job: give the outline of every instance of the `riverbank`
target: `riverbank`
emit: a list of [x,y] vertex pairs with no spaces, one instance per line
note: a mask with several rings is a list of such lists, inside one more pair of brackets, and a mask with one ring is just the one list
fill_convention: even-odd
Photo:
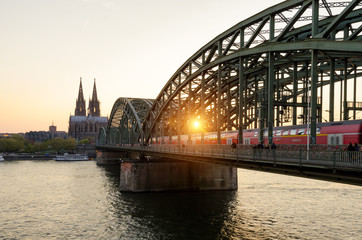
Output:
[[56,155],[39,155],[21,154],[13,154],[9,155],[3,155],[5,161],[23,160],[51,160],[56,157],[54,156]]

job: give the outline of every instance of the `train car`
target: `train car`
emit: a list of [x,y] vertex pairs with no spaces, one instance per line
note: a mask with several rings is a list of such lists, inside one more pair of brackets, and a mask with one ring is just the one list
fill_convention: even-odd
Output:
[[[322,145],[345,145],[350,142],[360,144],[362,143],[362,120],[351,120],[347,121],[343,121],[323,123],[318,123],[316,127],[316,134],[317,136],[316,143]],[[273,141],[277,144],[307,144],[308,130],[308,125],[295,125],[289,126],[277,127],[273,128]],[[244,144],[257,144],[258,138],[258,130],[246,130],[250,132],[244,132]],[[264,129],[264,141],[267,142],[267,137],[268,133],[267,129]],[[246,138],[249,138],[250,140],[245,141]]]
[[[180,144],[186,144],[188,140],[188,135],[180,135]],[[168,143],[171,144],[178,144],[178,136],[176,135],[177,136],[172,136],[172,140]]]
[[[221,140],[221,144],[224,144],[231,145],[234,141],[237,145],[238,141],[238,131],[225,131],[220,133]],[[208,133],[205,133],[204,136],[204,144],[217,144],[217,132],[212,132]],[[201,135],[198,135],[196,140],[196,144],[201,143]]]
[[259,130],[257,129],[251,129],[249,130],[243,130],[243,144],[248,145],[254,145],[258,144],[259,140]]
[[238,131],[230,131],[226,132],[222,132],[221,135],[221,144],[225,144],[230,145],[234,142],[236,144],[238,144]]
[[[321,144],[338,145],[345,145],[349,144],[349,142],[353,143],[362,144],[362,120],[348,120],[350,121],[345,121],[326,123],[321,123],[321,135],[324,135],[324,139],[321,139]],[[317,142],[319,145],[318,140],[317,138]]]
[[[343,121],[323,123],[318,123],[317,126],[316,133],[317,137],[316,142],[321,145],[346,145],[352,143],[362,144],[362,120],[349,120],[347,121]],[[290,126],[273,127],[273,142],[278,145],[299,144],[307,144],[308,129],[308,125],[294,125]],[[257,145],[259,142],[259,129],[249,129],[247,130],[243,130],[243,144],[248,145]],[[233,142],[238,144],[238,131],[225,131],[221,133],[221,144],[231,145]],[[204,144],[217,144],[217,132],[209,132],[204,134]],[[191,134],[191,140],[192,144],[201,144],[201,133],[196,134]],[[178,144],[178,136],[172,136],[172,141],[169,143],[169,137],[164,137],[164,143]],[[188,141],[188,135],[180,135],[181,144],[186,144]],[[263,138],[265,143],[269,142],[267,138],[268,134],[267,129],[263,129]],[[156,138],[152,138],[153,144],[160,144],[161,139],[160,137],[156,143]]]
[[[308,131],[308,126],[306,125],[294,125],[296,126],[275,127],[273,133],[273,140],[275,144],[307,144],[307,138],[308,134],[307,129]],[[320,131],[320,126],[317,126],[317,143],[321,136]],[[266,135],[264,135],[266,140],[267,138],[267,132],[266,130]]]

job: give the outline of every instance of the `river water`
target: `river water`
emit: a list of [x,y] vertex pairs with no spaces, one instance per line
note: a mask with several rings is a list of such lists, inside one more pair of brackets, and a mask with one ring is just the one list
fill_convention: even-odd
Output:
[[362,187],[241,169],[238,170],[239,189],[235,191],[146,193],[119,193],[119,170],[114,167],[99,167],[93,161],[83,162],[29,161],[6,161],[0,163],[0,239],[148,239],[152,240],[167,239],[309,239],[362,239]]

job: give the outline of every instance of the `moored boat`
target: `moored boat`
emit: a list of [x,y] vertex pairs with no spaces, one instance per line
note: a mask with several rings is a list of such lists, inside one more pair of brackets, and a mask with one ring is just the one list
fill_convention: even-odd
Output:
[[0,156],[0,162],[5,160],[4,159],[4,158],[1,154]]
[[87,155],[75,154],[69,154],[65,153],[64,155],[56,155],[56,158],[55,156],[54,160],[59,161],[85,161],[89,160],[88,156]]

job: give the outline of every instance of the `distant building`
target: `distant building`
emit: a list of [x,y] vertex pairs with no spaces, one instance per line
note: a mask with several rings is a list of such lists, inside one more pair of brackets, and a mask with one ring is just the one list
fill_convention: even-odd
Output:
[[40,143],[51,139],[51,135],[50,132],[44,131],[30,131],[25,133],[25,139],[29,141],[32,144],[36,143]]
[[73,116],[71,115],[69,119],[69,124],[68,135],[78,140],[85,139],[96,139],[99,131],[102,127],[107,126],[108,121],[108,117],[101,117],[100,107],[100,103],[97,96],[96,83],[94,78],[93,92],[92,97],[89,101],[89,105],[88,110],[86,115],[86,110],[85,106],[86,106],[85,100],[83,95],[82,80],[80,78],[80,84],[79,88],[78,97],[76,101],[75,115]]
[[55,127],[53,122],[51,126],[49,126],[49,133],[51,134],[52,138],[54,138],[56,134],[56,125]]
[[[64,131],[56,131],[56,126],[50,126],[49,129],[49,131],[34,131],[26,132],[24,137],[27,140],[32,144],[37,143],[41,143],[55,138],[59,138],[66,139],[67,137],[67,133]],[[51,127],[55,127],[53,128],[51,130]],[[55,128],[55,132],[53,131]]]
[[68,135],[66,131],[56,131],[56,133],[54,137],[57,138],[67,139],[68,137]]
[[55,134],[56,132],[57,127],[56,126],[55,127],[53,123],[52,126],[49,126],[49,132]]
[[66,139],[67,137],[67,132],[65,131],[57,131],[57,127],[54,125],[54,121],[50,127],[49,125],[49,134],[51,139],[57,138],[61,138]]

